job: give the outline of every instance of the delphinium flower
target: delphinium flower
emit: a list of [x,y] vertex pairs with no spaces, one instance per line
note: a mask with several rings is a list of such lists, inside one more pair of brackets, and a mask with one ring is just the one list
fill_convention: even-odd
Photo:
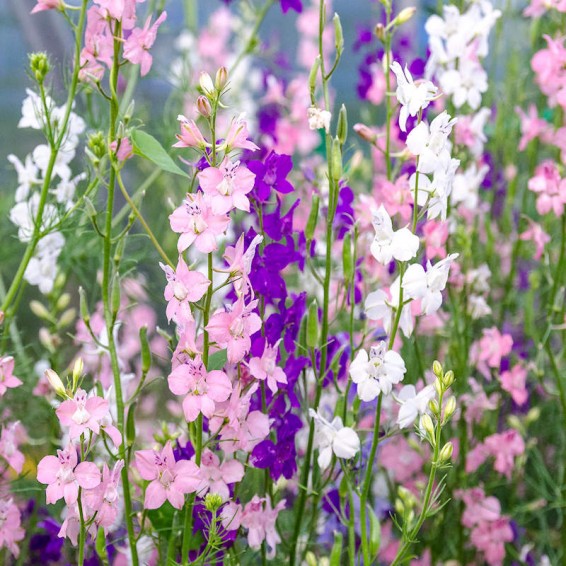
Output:
[[21,541],[25,538],[25,531],[21,525],[21,513],[17,506],[11,498],[0,498],[0,549],[5,548],[16,558],[18,558],[20,551],[17,543]]
[[27,435],[25,429],[19,421],[6,423],[2,428],[0,434],[0,455],[15,472],[21,474],[25,461],[25,457],[19,448],[27,439]]
[[13,375],[15,361],[12,356],[4,356],[0,358],[0,397],[4,395],[8,389],[19,387],[23,383],[20,379]]

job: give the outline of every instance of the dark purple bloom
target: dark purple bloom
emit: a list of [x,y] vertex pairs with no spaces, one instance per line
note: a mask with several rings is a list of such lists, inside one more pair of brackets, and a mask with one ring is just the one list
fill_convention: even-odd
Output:
[[293,166],[292,160],[289,155],[281,155],[271,151],[264,162],[256,161],[249,161],[248,167],[256,176],[253,196],[262,203],[268,200],[273,189],[282,194],[286,194],[293,192],[294,188],[286,178]]
[[291,9],[297,12],[297,13],[301,13],[302,11],[302,4],[301,0],[281,0],[281,4],[282,12],[286,13]]

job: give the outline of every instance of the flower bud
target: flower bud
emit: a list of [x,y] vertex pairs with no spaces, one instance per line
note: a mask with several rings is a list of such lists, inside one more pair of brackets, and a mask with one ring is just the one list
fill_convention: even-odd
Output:
[[450,419],[456,410],[456,398],[452,395],[447,401],[445,406],[444,415],[444,420],[447,421]]
[[81,317],[86,324],[88,324],[90,320],[90,315],[88,309],[85,292],[83,288],[79,286],[80,307],[80,311]]
[[435,360],[432,367],[434,375],[438,377],[441,377],[443,373],[443,369],[441,363],[437,360]]
[[79,380],[82,376],[84,368],[84,363],[81,357],[78,357],[75,361],[73,368],[72,379],[73,377],[73,392],[77,388]]
[[360,138],[374,145],[377,139],[377,135],[366,125],[361,123],[358,123],[353,126],[354,130]]
[[444,394],[444,387],[442,382],[438,376],[435,380],[434,385],[436,392],[439,397]]
[[431,443],[434,443],[434,435],[435,431],[434,426],[432,419],[429,414],[425,414],[421,416],[420,423],[420,428],[425,431]]
[[218,92],[221,92],[226,86],[228,82],[228,71],[225,66],[221,66],[217,71],[215,78],[215,86]]
[[333,18],[335,37],[335,46],[337,54],[339,55],[343,52],[344,44],[344,40],[342,28],[340,19],[339,14],[335,13]]
[[440,412],[440,411],[437,399],[432,399],[429,403],[429,407],[432,413],[436,416],[438,416]]
[[196,107],[197,105],[197,110],[203,117],[207,118],[212,115],[212,108],[209,101],[206,97],[201,95],[197,98]]
[[383,24],[382,23],[378,23],[375,27],[374,32],[376,36],[379,40],[383,42],[385,38],[385,28]]
[[347,112],[346,108],[343,103],[339,112],[337,126],[337,136],[340,141],[340,144],[343,146],[347,138],[348,130]]
[[215,512],[219,509],[223,502],[222,498],[219,494],[215,493],[208,493],[205,498],[205,507],[207,511],[211,512]]
[[453,446],[452,442],[448,442],[448,443],[444,445],[440,452],[439,457],[439,463],[444,463],[449,462],[451,458],[453,453]]
[[61,316],[58,322],[58,326],[59,328],[63,328],[73,323],[76,317],[76,309],[74,308],[70,308],[65,311]]
[[36,300],[32,300],[30,303],[30,309],[38,318],[49,321],[53,320],[53,318],[45,306],[40,302]]
[[4,311],[0,311],[0,325],[2,325],[4,321],[5,316]]
[[63,383],[60,377],[55,371],[51,369],[46,369],[44,374],[49,383],[57,395],[62,397],[66,397],[66,391]]
[[204,71],[200,73],[199,82],[200,87],[204,94],[208,97],[210,97],[214,95],[216,91],[215,87],[209,74]]
[[102,132],[95,132],[89,136],[87,143],[88,148],[95,157],[95,158],[99,160],[106,155],[107,151],[104,135]]
[[30,69],[37,82],[41,85],[44,81],[46,76],[49,72],[50,66],[47,54],[44,52],[38,52],[29,54],[29,59]]
[[416,7],[409,7],[402,9],[400,13],[395,18],[392,23],[393,26],[398,26],[403,24],[407,22],[412,18],[416,11]]
[[71,299],[71,297],[69,293],[63,293],[59,298],[56,304],[56,308],[60,311],[65,309],[69,304]]
[[443,384],[446,390],[450,388],[454,382],[455,378],[454,373],[452,370],[447,371],[442,378],[442,380]]

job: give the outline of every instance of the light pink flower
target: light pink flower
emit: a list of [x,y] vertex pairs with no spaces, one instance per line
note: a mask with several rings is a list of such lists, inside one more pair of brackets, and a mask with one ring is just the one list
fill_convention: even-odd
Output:
[[234,208],[249,212],[249,201],[246,195],[252,190],[254,186],[255,174],[250,171],[245,165],[240,164],[240,161],[233,162],[226,156],[219,167],[209,167],[199,173],[198,177],[200,185],[205,194],[210,197],[211,206],[213,214],[224,214],[229,212]]
[[266,381],[270,390],[275,394],[278,389],[278,383],[287,384],[287,378],[283,369],[277,366],[278,345],[281,339],[274,346],[270,346],[266,343],[262,356],[252,358],[249,363],[250,373],[253,377],[262,381]]
[[180,255],[175,272],[171,267],[159,263],[165,274],[168,282],[165,288],[164,294],[165,298],[168,302],[166,314],[169,321],[173,320],[182,325],[189,321],[194,320],[192,314],[190,304],[200,300],[206,293],[211,283],[205,275],[197,271],[191,271],[182,257]]
[[14,363],[14,358],[11,356],[0,357],[0,397],[2,397],[6,392],[8,388],[15,388],[19,387],[23,383],[20,379],[13,375]]
[[240,297],[228,312],[218,312],[214,314],[206,328],[210,335],[211,339],[217,343],[221,348],[227,348],[227,354],[228,362],[232,363],[236,363],[242,360],[249,351],[251,346],[251,341],[250,336],[261,329],[262,322],[259,316],[252,311],[257,307],[258,300],[253,300],[245,306],[243,297]]
[[84,491],[84,500],[92,512],[96,512],[96,524],[106,529],[110,527],[114,524],[119,513],[119,508],[120,498],[118,488],[120,481],[120,474],[124,464],[124,460],[118,460],[111,471],[106,463],[104,463],[102,473],[102,481],[96,488]]
[[462,524],[467,528],[471,528],[478,524],[482,523],[495,521],[501,517],[501,506],[499,500],[492,496],[486,497],[484,490],[480,487],[475,487],[467,490],[456,490],[454,494],[456,498],[462,500],[465,505],[465,509],[462,515]]
[[540,137],[542,141],[548,142],[550,139],[550,125],[543,119],[538,117],[538,112],[536,106],[530,103],[527,113],[519,107],[515,108],[516,113],[519,115],[521,123],[521,132],[522,136],[518,146],[519,151],[524,151],[527,147],[530,141]]
[[133,156],[133,147],[131,142],[128,137],[123,137],[118,140],[113,141],[110,145],[111,150],[116,153],[116,157],[119,161],[123,162]]
[[145,509],[158,509],[167,499],[175,509],[182,509],[184,502],[184,494],[195,492],[200,482],[200,474],[198,466],[193,462],[186,460],[175,461],[174,454],[170,442],[168,442],[160,452],[152,450],[142,450],[135,453],[136,466],[142,478],[151,482],[146,488],[144,504]]
[[6,547],[16,559],[19,555],[19,548],[16,543],[25,538],[25,531],[21,526],[21,515],[19,509],[14,503],[12,499],[0,499],[0,549]]
[[269,500],[255,495],[252,499],[245,507],[241,516],[241,525],[248,530],[248,543],[252,549],[257,550],[261,547],[262,542],[265,540],[268,548],[267,557],[271,559],[275,556],[276,546],[281,540],[276,529],[276,524],[278,513],[285,508],[285,500],[280,501],[273,509]]
[[524,453],[525,449],[525,444],[519,433],[516,430],[512,429],[501,433],[495,434],[490,436],[485,439],[484,444],[491,455],[495,457],[494,469],[498,472],[510,479],[515,464],[514,459]]
[[49,455],[44,457],[38,464],[37,480],[41,483],[47,484],[46,499],[47,504],[56,503],[59,499],[64,498],[66,504],[70,506],[77,502],[80,487],[87,489],[92,489],[98,486],[101,480],[99,470],[93,462],[82,462],[77,464],[78,460],[76,448],[70,444],[66,449],[57,451],[57,456]]
[[141,68],[140,72],[141,76],[145,76],[149,71],[152,65],[152,57],[148,50],[153,46],[156,39],[158,27],[164,22],[167,17],[167,13],[163,11],[154,24],[150,26],[152,17],[148,17],[143,28],[134,28],[125,43],[123,52],[124,58],[133,64],[140,64]]
[[4,458],[9,465],[19,474],[22,471],[25,460],[23,453],[19,449],[19,445],[26,440],[27,436],[25,430],[18,420],[3,427],[0,436],[0,457]]
[[535,246],[535,252],[534,259],[540,259],[544,250],[545,245],[551,240],[550,236],[545,232],[539,224],[533,221],[530,221],[530,226],[526,231],[520,234],[519,238],[524,241],[532,241]]
[[217,215],[213,213],[209,202],[200,191],[196,193],[188,194],[182,205],[175,210],[169,217],[172,231],[182,234],[178,241],[178,250],[180,254],[194,243],[197,249],[202,253],[209,253],[217,249],[216,237],[225,232],[230,221],[229,217],[223,214]]
[[235,246],[227,246],[223,257],[228,264],[227,268],[218,270],[222,272],[229,273],[231,278],[234,279],[233,283],[237,296],[245,296],[248,290],[253,293],[249,280],[249,275],[257,246],[263,241],[263,235],[255,235],[247,250],[244,251],[244,242],[245,234],[242,233]]
[[477,364],[478,369],[487,379],[491,379],[490,368],[494,368],[498,369],[500,367],[502,358],[508,355],[512,351],[513,340],[511,336],[507,334],[502,334],[495,326],[491,328],[483,330],[483,334],[481,339],[472,345],[471,352],[471,357]]
[[207,449],[203,451],[200,467],[201,481],[196,491],[199,497],[204,497],[208,492],[220,495],[223,501],[227,500],[231,494],[227,484],[233,484],[241,481],[244,476],[244,466],[236,459],[226,460],[221,464],[218,456],[210,450]]
[[214,414],[216,402],[226,401],[230,395],[232,388],[230,380],[224,372],[216,370],[207,372],[201,358],[198,354],[194,359],[189,358],[184,363],[177,366],[168,377],[169,389],[176,395],[185,395],[183,402],[183,408],[185,419],[189,422],[195,421],[200,413],[209,418]]
[[431,259],[437,256],[443,260],[447,254],[445,246],[448,236],[448,223],[433,220],[429,220],[423,227],[423,235],[425,239],[426,251],[426,255],[427,259]]
[[54,9],[62,9],[64,5],[63,0],[37,0],[36,6],[32,9],[31,14],[37,13],[37,12],[49,10]]
[[511,396],[513,400],[517,405],[521,406],[525,404],[528,398],[528,392],[526,388],[526,383],[527,371],[521,364],[517,364],[509,370],[502,373],[500,377],[501,385],[502,389],[508,392]]
[[241,524],[242,506],[234,501],[230,501],[223,506],[219,515],[223,528],[229,531],[234,530],[238,530]]
[[178,115],[177,119],[180,123],[181,129],[181,133],[176,135],[176,137],[179,141],[172,147],[196,147],[203,149],[211,146],[204,138],[196,123],[192,119],[188,119],[182,115]]
[[506,554],[505,547],[505,543],[513,541],[513,531],[510,525],[508,517],[501,517],[496,520],[491,522],[483,522],[477,525],[470,533],[470,539],[473,545],[479,550],[484,553],[486,563],[490,566],[502,566]]
[[226,135],[225,139],[226,147],[226,153],[230,153],[234,149],[247,149],[253,151],[257,150],[260,148],[248,139],[249,134],[246,123],[242,116],[241,116],[232,120],[229,130]]

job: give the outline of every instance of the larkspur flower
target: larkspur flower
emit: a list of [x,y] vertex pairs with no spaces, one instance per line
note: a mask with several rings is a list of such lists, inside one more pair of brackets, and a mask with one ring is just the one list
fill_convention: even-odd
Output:
[[372,224],[375,230],[375,236],[371,246],[371,253],[377,261],[383,264],[387,264],[393,259],[400,261],[408,261],[416,256],[419,246],[419,238],[411,232],[408,228],[404,228],[394,231],[392,226],[392,222],[390,217],[383,205],[378,210],[373,212]]
[[13,356],[4,356],[0,358],[0,398],[4,395],[9,388],[17,388],[23,383],[20,379],[13,375],[13,371],[15,362]]
[[262,357],[254,357],[249,361],[250,374],[257,379],[265,381],[270,390],[275,394],[278,390],[278,383],[287,384],[287,378],[283,369],[277,366],[277,358],[280,339],[275,345],[270,346],[266,343]]

